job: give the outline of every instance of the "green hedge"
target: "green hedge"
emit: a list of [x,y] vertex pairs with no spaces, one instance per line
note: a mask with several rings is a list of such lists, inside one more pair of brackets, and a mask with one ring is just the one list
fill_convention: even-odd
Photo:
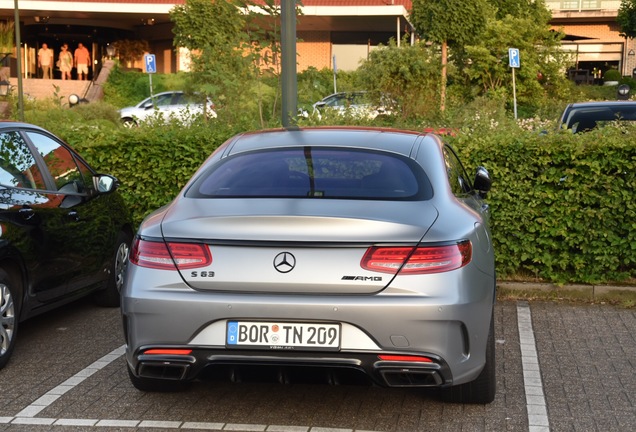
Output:
[[609,127],[588,133],[574,135],[566,131],[544,135],[531,132],[504,130],[500,132],[459,134],[454,142],[472,166],[482,164],[488,168],[494,180],[489,200],[492,211],[492,227],[497,259],[497,269],[501,277],[524,276],[560,283],[572,282],[593,283],[624,282],[632,280],[636,274],[636,126],[624,129]]
[[[479,130],[462,130],[453,138],[448,138],[463,156],[470,173],[478,164],[487,167],[494,181],[492,191],[488,196],[492,217],[491,223],[495,245],[498,275],[503,278],[521,278],[562,283],[586,283],[631,282],[636,275],[636,128],[625,129],[607,128],[585,134],[572,135],[568,132],[541,134],[521,130],[515,126],[490,125]],[[135,129],[63,126],[56,132],[82,153],[98,170],[116,175],[122,183],[121,190],[138,223],[151,211],[170,201],[210,153],[231,136],[243,130],[241,125],[229,125],[216,121],[188,128],[168,124]]]

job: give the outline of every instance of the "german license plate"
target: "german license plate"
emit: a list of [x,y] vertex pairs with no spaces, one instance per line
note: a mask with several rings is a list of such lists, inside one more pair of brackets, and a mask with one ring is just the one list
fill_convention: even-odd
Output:
[[230,348],[286,349],[317,350],[340,350],[340,324],[314,323],[266,322],[241,321],[227,321],[226,346]]

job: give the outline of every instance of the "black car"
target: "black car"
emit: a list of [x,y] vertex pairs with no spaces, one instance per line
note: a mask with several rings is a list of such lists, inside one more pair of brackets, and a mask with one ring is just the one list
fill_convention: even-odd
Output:
[[0,369],[6,365],[15,345],[19,322],[89,294],[93,295],[98,304],[115,307],[119,305],[119,292],[123,282],[132,234],[132,223],[122,198],[116,191],[118,183],[115,177],[98,173],[64,142],[46,130],[30,124],[11,122],[0,122]]
[[598,101],[596,102],[588,102],[572,103],[567,106],[564,111],[559,122],[559,129],[571,129],[573,133],[585,132],[604,125],[610,122],[621,121],[636,121],[636,102],[632,101]]

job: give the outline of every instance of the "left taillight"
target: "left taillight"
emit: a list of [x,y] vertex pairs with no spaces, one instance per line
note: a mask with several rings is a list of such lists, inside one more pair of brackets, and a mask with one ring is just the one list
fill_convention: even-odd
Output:
[[204,244],[171,242],[159,242],[143,240],[138,238],[134,243],[130,257],[131,263],[143,267],[158,269],[173,270],[177,269],[182,270],[202,267],[206,267],[212,263],[212,257],[208,246]]
[[470,241],[463,241],[457,244],[436,246],[402,247],[372,247],[368,249],[361,261],[361,267],[367,270],[395,274],[399,269],[400,274],[424,274],[444,272],[460,268],[468,264],[472,258],[472,246]]

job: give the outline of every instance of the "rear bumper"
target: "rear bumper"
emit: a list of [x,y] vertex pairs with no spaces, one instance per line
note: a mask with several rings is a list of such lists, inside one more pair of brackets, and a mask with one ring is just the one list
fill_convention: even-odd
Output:
[[347,382],[356,376],[365,377],[374,384],[387,387],[441,387],[452,384],[451,374],[447,364],[440,358],[428,355],[431,362],[386,361],[379,359],[378,353],[335,353],[328,356],[317,357],[314,353],[300,353],[282,356],[265,354],[261,352],[244,350],[240,351],[215,350],[200,347],[193,349],[190,354],[181,356],[169,355],[151,355],[143,354],[147,349],[159,347],[143,347],[133,358],[133,363],[128,365],[136,377],[177,381],[189,381],[198,379],[205,375],[223,375],[232,380],[236,380],[245,375],[257,371],[282,382],[290,382],[298,371],[319,371],[325,380],[332,383],[343,381]]
[[[316,368],[357,371],[369,377],[377,384],[389,386],[415,386],[422,387],[456,385],[473,381],[483,369],[495,291],[495,279],[484,275],[439,273],[427,279],[425,284],[366,295],[314,295],[216,292],[193,291],[173,272],[162,272],[163,278],[158,281],[156,273],[130,264],[121,304],[127,348],[125,357],[134,376],[175,380],[195,380],[209,369],[254,366],[258,368]],[[315,351],[226,347],[227,320],[339,323],[343,329],[339,351]],[[379,354],[424,356],[432,359],[431,363],[409,362],[388,362],[378,359]],[[192,351],[186,356],[147,355],[145,351],[152,348],[184,348]]]

